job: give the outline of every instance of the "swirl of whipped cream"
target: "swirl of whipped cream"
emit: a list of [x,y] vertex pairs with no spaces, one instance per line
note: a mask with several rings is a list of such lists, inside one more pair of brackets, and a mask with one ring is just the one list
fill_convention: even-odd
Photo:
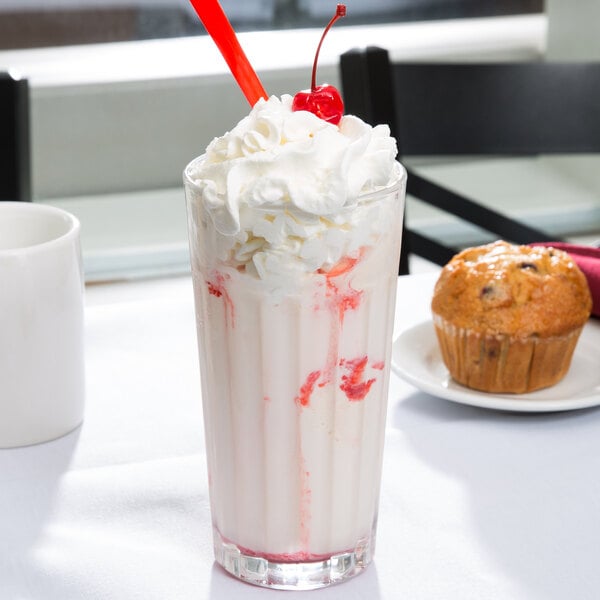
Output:
[[356,205],[359,195],[387,186],[394,175],[394,164],[397,148],[387,125],[372,127],[356,117],[348,115],[343,117],[338,126],[327,123],[310,112],[292,110],[292,96],[285,95],[280,99],[274,96],[266,100],[259,100],[248,116],[241,120],[236,127],[222,137],[216,138],[209,144],[203,161],[199,161],[189,176],[203,196],[204,204],[217,230],[224,235],[235,235],[240,232],[240,213],[246,207],[282,208],[309,215],[326,216]]
[[396,197],[387,195],[385,201],[371,201],[370,193],[404,184],[404,171],[396,161],[396,144],[386,125],[371,127],[355,116],[344,116],[337,127],[305,111],[291,111],[292,96],[260,100],[249,114],[230,132],[212,141],[204,155],[193,161],[186,169],[186,181],[191,183],[191,209],[193,222],[204,232],[199,236],[205,248],[202,260],[234,277],[248,275],[252,281],[261,282],[278,297],[301,283],[304,275],[325,273],[344,257],[357,257],[367,248],[376,246],[383,233],[394,227],[389,218],[389,207]]

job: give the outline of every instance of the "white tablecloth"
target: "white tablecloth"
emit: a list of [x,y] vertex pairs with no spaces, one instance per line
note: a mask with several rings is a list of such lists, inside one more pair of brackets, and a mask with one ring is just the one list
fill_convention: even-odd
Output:
[[[87,289],[87,415],[82,428],[56,441],[32,447],[0,451],[0,600],[180,600],[289,597],[289,593],[268,591],[236,581],[213,564],[191,279],[187,278],[94,286]],[[355,580],[321,591],[296,593],[313,599],[508,600],[598,600],[600,590],[600,408],[553,414],[511,414],[463,406],[428,396],[393,376],[391,384],[377,551],[374,564]],[[426,318],[434,275],[400,278],[395,333]]]

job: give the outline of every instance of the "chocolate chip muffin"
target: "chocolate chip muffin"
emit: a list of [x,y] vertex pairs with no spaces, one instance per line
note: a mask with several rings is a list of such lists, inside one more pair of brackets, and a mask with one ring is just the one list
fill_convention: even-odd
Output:
[[513,245],[499,241],[491,244],[467,249],[459,253],[444,267],[436,284],[431,306],[436,333],[444,362],[455,380],[468,387],[488,392],[503,393],[525,393],[553,385],[562,379],[568,371],[578,338],[590,314],[592,302],[586,278],[567,253],[550,247]]

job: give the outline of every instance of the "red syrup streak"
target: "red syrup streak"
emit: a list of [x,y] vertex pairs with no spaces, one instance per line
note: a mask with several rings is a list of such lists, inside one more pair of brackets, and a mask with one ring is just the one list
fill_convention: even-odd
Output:
[[[318,270],[319,274],[325,275],[326,281],[326,290],[325,295],[332,313],[329,345],[325,369],[312,371],[301,386],[295,401],[298,408],[298,419],[302,409],[310,404],[311,397],[318,381],[319,387],[323,387],[332,381],[338,361],[340,335],[346,311],[358,309],[362,296],[362,291],[353,289],[347,281],[347,289],[342,291],[334,278],[349,272],[362,258],[366,249],[362,247],[356,257],[345,256],[328,271]],[[299,507],[300,544],[304,549],[308,548],[310,542],[311,502],[310,472],[306,470],[301,438],[298,439],[300,460],[299,471],[300,490]],[[363,400],[375,380],[362,381],[367,361],[366,357],[352,361],[340,359],[338,364],[350,369],[350,375],[343,375],[341,389],[351,401]],[[269,560],[281,562],[317,561],[328,555],[314,555],[304,550],[297,553],[261,555]]]
[[325,271],[320,268],[318,272],[326,277],[326,295],[330,302],[330,306],[337,311],[340,325],[342,326],[346,311],[357,309],[360,304],[362,291],[353,289],[347,282],[347,289],[342,290],[334,279],[341,275],[345,274],[352,270],[355,266],[364,256],[366,248],[361,247],[357,257],[346,256],[341,258],[330,270]]
[[235,327],[235,311],[233,302],[226,289],[226,282],[230,276],[215,272],[212,277],[212,281],[206,281],[209,294],[217,298],[223,298],[225,305],[225,314],[226,324],[231,320],[231,327]]
[[233,544],[245,555],[259,558],[263,558],[271,562],[284,563],[311,562],[321,562],[330,559],[332,556],[352,551],[350,549],[329,553],[322,553],[318,554],[305,551],[301,551],[286,553],[271,553],[256,551],[246,547],[241,546],[222,536],[223,542]]
[[310,373],[307,377],[304,383],[300,388],[298,396],[296,396],[295,401],[298,406],[302,406],[304,407],[309,405],[311,396],[313,392],[316,383],[321,374],[321,370],[317,370]]
[[380,370],[380,371],[384,370],[385,365],[384,361],[380,361],[372,364],[371,367],[376,370]]
[[301,441],[300,442],[300,454],[301,458],[300,465],[300,493],[299,516],[300,522],[299,539],[301,547],[306,554],[310,541],[311,507],[312,493],[310,483],[310,473],[306,467]]
[[322,379],[319,383],[319,387],[324,387],[332,381],[334,372],[338,361],[340,332],[343,327],[344,316],[348,310],[355,310],[359,307],[362,296],[362,291],[356,290],[351,287],[349,282],[346,282],[346,289],[340,289],[341,287],[334,279],[351,271],[364,255],[366,248],[361,247],[357,256],[343,256],[328,272],[321,269],[317,272],[326,277],[326,296],[332,315],[329,346],[326,365]]
[[331,278],[327,277],[326,283],[327,287],[326,295],[329,301],[332,315],[327,362],[322,380],[319,383],[319,387],[324,387],[332,381],[334,372],[338,361],[340,333],[343,327],[344,318],[347,311],[351,310],[355,310],[359,307],[362,296],[362,291],[352,289],[348,283],[346,290],[341,290]]
[[351,270],[360,259],[364,253],[364,249],[361,247],[360,253],[358,257],[354,257],[346,256],[341,258],[329,271],[325,271],[321,269],[318,270],[318,273],[324,274],[329,278],[338,276],[347,272]]
[[353,359],[340,359],[339,366],[347,370],[347,374],[342,375],[342,383],[340,387],[350,401],[363,401],[375,380],[375,378],[364,380],[365,369],[369,358],[366,356]]
[[221,297],[222,295],[222,291],[216,287],[213,283],[209,282],[207,282],[208,290],[209,290],[209,294],[213,295],[217,297]]

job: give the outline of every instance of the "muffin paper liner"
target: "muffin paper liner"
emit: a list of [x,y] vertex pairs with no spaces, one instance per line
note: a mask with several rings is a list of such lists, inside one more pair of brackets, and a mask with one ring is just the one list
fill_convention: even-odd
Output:
[[544,338],[536,336],[520,338],[503,334],[487,334],[464,328],[459,328],[435,314],[433,320],[443,360],[451,375],[457,382],[468,387],[486,392],[522,394],[553,385],[560,381],[566,374],[569,369],[574,350],[583,326],[564,335]]

